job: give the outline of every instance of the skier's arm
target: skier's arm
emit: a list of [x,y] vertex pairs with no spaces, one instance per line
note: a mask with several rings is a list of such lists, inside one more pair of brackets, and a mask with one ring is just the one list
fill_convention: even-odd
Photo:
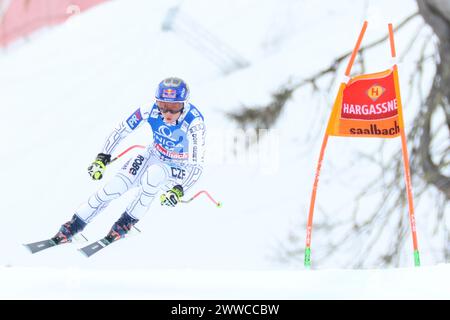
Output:
[[101,153],[107,154],[111,155],[121,141],[144,122],[143,120],[148,119],[148,112],[144,112],[143,108],[139,108],[134,112],[126,119],[119,123],[119,125],[111,132],[107,138]]
[[148,112],[143,112],[142,108],[139,108],[125,120],[120,123],[113,131],[108,137],[101,152],[97,155],[96,159],[88,168],[88,172],[92,179],[96,180],[100,180],[103,176],[106,167],[110,162],[112,153],[120,142],[125,137],[139,126],[144,120],[148,118]]
[[201,175],[203,170],[205,152],[205,148],[206,130],[204,122],[201,118],[196,118],[191,124],[188,130],[189,150],[189,161],[188,165],[187,176],[183,180],[182,186],[185,193],[191,186],[197,182]]

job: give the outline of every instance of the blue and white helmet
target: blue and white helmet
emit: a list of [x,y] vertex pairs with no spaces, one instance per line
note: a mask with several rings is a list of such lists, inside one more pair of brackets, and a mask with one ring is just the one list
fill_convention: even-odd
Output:
[[179,78],[174,77],[170,77],[165,79],[159,83],[157,90],[156,89],[155,97],[157,101],[170,102],[182,102],[186,104],[189,97],[189,92],[190,94],[189,88],[185,81]]

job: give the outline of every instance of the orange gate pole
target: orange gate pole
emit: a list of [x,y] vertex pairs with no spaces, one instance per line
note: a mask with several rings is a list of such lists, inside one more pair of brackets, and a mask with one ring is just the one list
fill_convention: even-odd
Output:
[[[409,210],[409,214],[410,222],[412,233],[414,253],[414,260],[415,266],[420,266],[420,257],[418,247],[415,219],[414,210],[412,188],[410,172],[408,151],[407,146],[406,134],[405,134],[403,117],[402,106],[398,81],[398,72],[397,65],[394,63],[395,83],[399,108],[399,115],[402,149],[404,169],[405,179],[407,194]],[[391,54],[393,58],[396,58],[396,53],[395,49],[393,28],[391,23],[388,24]]]
[[[320,173],[322,163],[329,135],[327,130],[324,136],[322,144],[318,162],[311,196],[309,213],[308,217],[306,235],[306,242],[304,262],[304,266],[308,268],[311,266],[311,239],[314,209],[316,196]],[[361,43],[365,32],[367,28],[368,22],[364,20],[364,23],[359,35],[357,42],[354,48],[346,69],[345,74],[346,77],[349,77],[350,73],[352,67]],[[342,81],[341,85],[340,90],[342,90],[342,86],[346,86]]]

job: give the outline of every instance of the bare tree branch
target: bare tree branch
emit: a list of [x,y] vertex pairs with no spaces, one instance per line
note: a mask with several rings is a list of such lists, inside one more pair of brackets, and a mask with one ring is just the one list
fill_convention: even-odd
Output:
[[437,65],[434,81],[424,105],[423,121],[419,147],[420,151],[420,164],[424,173],[424,178],[429,184],[433,185],[445,194],[447,199],[450,199],[450,178],[442,173],[440,166],[434,163],[431,154],[432,137],[431,128],[431,124],[432,116],[440,106],[442,107],[446,116],[447,127],[450,128],[450,48],[450,2],[446,1],[430,0],[417,0],[419,11],[426,21],[431,27],[439,39],[439,44],[438,49],[440,61]]
[[[276,91],[272,96],[272,100],[267,106],[257,106],[251,107],[243,106],[243,110],[226,114],[229,118],[237,122],[244,129],[250,126],[257,128],[270,128],[276,121],[281,113],[286,102],[291,98],[294,91],[306,85],[311,85],[315,91],[319,90],[317,83],[323,76],[331,74],[332,76],[332,81],[330,82],[330,86],[335,83],[338,69],[341,63],[351,55],[352,51],[349,51],[338,57],[326,68],[305,79],[301,80],[297,83],[292,84],[292,80],[289,80]],[[370,49],[384,42],[389,36],[384,36],[379,39],[365,46],[360,49],[361,54],[365,51]],[[417,12],[407,17],[394,28],[394,30],[399,30],[406,25],[416,17],[419,16]],[[362,65],[365,60],[361,60]]]

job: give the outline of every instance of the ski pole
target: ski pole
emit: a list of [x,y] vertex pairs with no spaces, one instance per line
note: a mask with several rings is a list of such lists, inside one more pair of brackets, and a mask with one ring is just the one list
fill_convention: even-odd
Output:
[[206,194],[207,196],[216,206],[218,208],[222,207],[222,203],[215,200],[212,197],[206,190],[203,190],[198,192],[188,200],[181,200],[182,203],[189,203],[200,195],[202,194]]
[[[197,193],[192,197],[188,200],[183,200],[180,202],[185,203],[189,203],[203,193],[206,194],[209,199],[219,208],[222,206],[222,203],[215,200],[212,197],[206,190],[202,190]],[[111,163],[117,160],[123,156],[125,154],[131,150],[135,148],[140,148],[142,149],[146,147],[142,145],[133,145],[122,152],[117,156],[110,161],[110,163]]]
[[138,148],[144,149],[146,147],[142,145],[134,145],[130,147],[125,150],[117,156],[110,161],[110,163],[111,163],[122,157],[122,156],[131,150],[131,149]]

